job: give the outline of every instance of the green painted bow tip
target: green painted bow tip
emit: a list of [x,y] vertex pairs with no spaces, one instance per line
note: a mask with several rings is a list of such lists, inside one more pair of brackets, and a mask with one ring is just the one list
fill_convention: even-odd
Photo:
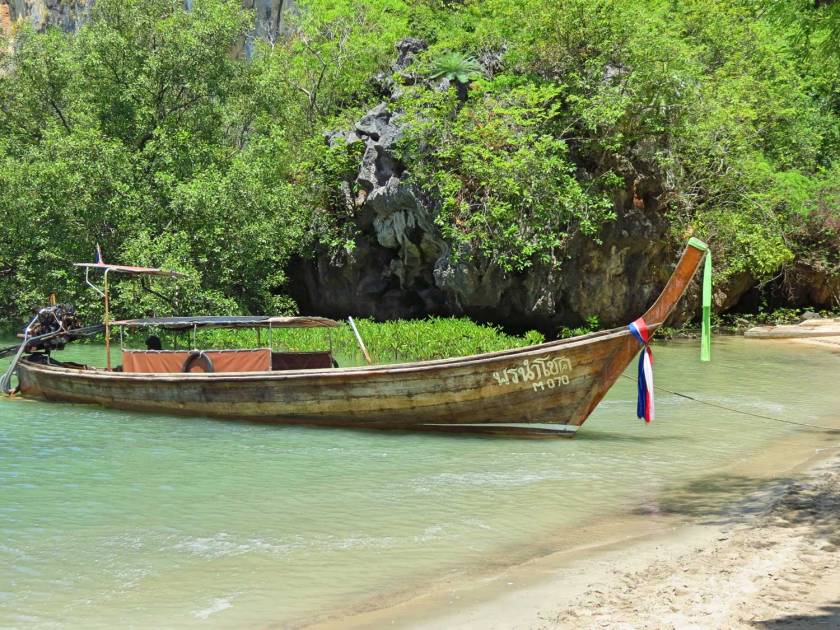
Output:
[[703,277],[702,284],[702,311],[701,334],[701,355],[700,360],[704,362],[710,361],[711,357],[711,326],[710,322],[711,316],[712,294],[712,257],[711,252],[707,245],[697,239],[693,238],[688,242],[697,248],[705,251],[705,256]]
[[688,242],[688,246],[691,246],[699,250],[704,251],[709,251],[709,247],[706,243],[695,237],[691,237]]

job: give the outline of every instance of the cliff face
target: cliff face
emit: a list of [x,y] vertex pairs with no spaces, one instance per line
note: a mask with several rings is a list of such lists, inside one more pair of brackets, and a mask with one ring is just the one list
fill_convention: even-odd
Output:
[[283,15],[290,7],[292,3],[288,0],[242,0],[243,7],[256,11],[256,36],[273,40],[283,29]]
[[[0,27],[9,28],[4,17],[11,23],[19,20],[29,20],[36,30],[41,31],[51,26],[56,26],[67,32],[76,32],[88,15],[95,0],[0,0]],[[288,0],[241,0],[244,8],[255,10],[256,14],[255,33],[257,37],[275,38],[282,30],[282,19],[284,12],[293,4]],[[184,0],[185,7],[190,8],[193,0]]]
[[[354,251],[341,261],[333,261],[329,252],[318,252],[313,258],[299,261],[293,272],[292,294],[304,311],[342,317],[348,313],[382,319],[423,317],[428,314],[465,315],[519,329],[538,328],[551,336],[561,326],[575,326],[595,315],[602,325],[611,326],[630,322],[644,312],[664,286],[680,253],[669,235],[670,228],[658,200],[663,192],[662,175],[644,166],[644,160],[624,174],[627,185],[612,196],[617,219],[605,225],[599,236],[601,244],[586,236],[573,237],[566,250],[566,257],[558,267],[538,262],[521,273],[507,273],[494,261],[472,251],[453,259],[450,244],[435,223],[434,211],[410,182],[411,164],[402,164],[395,149],[406,125],[389,100],[370,110],[350,129],[326,134],[328,144],[360,145],[362,156],[354,180],[342,183],[344,210],[353,218],[356,237]],[[397,44],[398,59],[391,69],[395,72],[404,69],[426,44],[410,38]],[[697,312],[697,282],[680,305],[674,321],[685,321]],[[722,288],[718,301],[736,300],[751,284],[739,289]],[[387,82],[384,91],[393,93],[395,86]]]
[[50,26],[56,26],[68,32],[76,31],[89,12],[94,0],[0,0],[0,5],[6,5],[9,16],[12,22],[19,20],[29,20],[37,30],[43,30]]
[[[336,265],[325,251],[311,260],[301,260],[294,271],[293,295],[304,311],[340,316],[350,313],[382,319],[421,317],[427,314],[466,315],[503,324],[514,329],[538,328],[552,335],[560,325],[577,325],[593,315],[604,325],[619,325],[636,319],[661,291],[679,254],[668,235],[669,226],[656,199],[661,191],[656,174],[640,175],[613,199],[618,220],[608,223],[600,234],[601,244],[582,236],[574,239],[560,268],[537,263],[522,274],[505,273],[494,261],[477,256],[467,256],[453,263],[450,246],[434,222],[433,213],[405,178],[406,166],[400,163],[393,149],[402,132],[400,115],[383,102],[360,119],[354,129],[328,134],[327,142],[363,143],[364,151],[355,181],[344,183],[345,204],[352,208],[357,236],[353,253]],[[675,320],[689,320],[697,303],[697,286],[681,304]],[[718,300],[736,299],[750,284],[733,292],[725,288]],[[351,195],[351,186],[362,192],[356,196]]]

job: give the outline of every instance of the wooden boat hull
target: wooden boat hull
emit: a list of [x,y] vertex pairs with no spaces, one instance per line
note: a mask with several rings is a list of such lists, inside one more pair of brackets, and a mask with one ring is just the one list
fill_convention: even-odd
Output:
[[22,362],[18,370],[22,394],[67,402],[95,403],[115,408],[286,423],[407,429],[476,424],[539,424],[580,425],[608,388],[604,367],[617,362],[623,369],[638,350],[638,344],[626,331],[618,330],[594,339],[546,344],[518,352],[493,354],[466,359],[383,367],[219,374],[134,374],[65,368]]
[[[269,372],[162,374],[112,372],[92,369],[82,370],[22,360],[18,368],[21,393],[56,401],[92,403],[114,408],[279,423],[386,429],[458,430],[528,434],[528,425],[554,425],[561,435],[573,435],[641,348],[626,327],[520,349],[453,359],[384,366]],[[684,291],[704,253],[689,246],[660,298],[644,317],[652,330],[660,325]],[[529,433],[545,434],[548,428],[539,426]]]

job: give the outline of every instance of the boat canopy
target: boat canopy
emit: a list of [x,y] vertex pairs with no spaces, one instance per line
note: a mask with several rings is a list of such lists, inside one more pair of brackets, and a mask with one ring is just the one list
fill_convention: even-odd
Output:
[[148,327],[159,327],[170,330],[190,330],[198,328],[295,328],[336,327],[340,325],[334,320],[321,317],[295,316],[288,317],[280,316],[195,316],[193,317],[158,317],[117,321],[111,322],[111,325],[131,328]]
[[74,266],[86,268],[86,271],[92,269],[110,272],[123,273],[131,275],[145,275],[164,276],[174,278],[187,277],[183,273],[156,268],[108,264],[104,263],[74,263]]

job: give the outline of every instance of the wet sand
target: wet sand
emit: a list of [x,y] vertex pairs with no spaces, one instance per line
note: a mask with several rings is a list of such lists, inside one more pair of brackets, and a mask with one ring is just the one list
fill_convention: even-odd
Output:
[[[618,540],[593,549],[579,548],[529,562],[469,586],[456,586],[389,608],[334,622],[344,628],[376,627],[521,629],[590,628],[840,628],[840,445],[833,456],[802,472],[770,483],[702,524],[666,526],[637,538]],[[685,497],[687,512],[705,509],[702,498]],[[629,519],[624,525],[644,528],[643,524]]]
[[766,500],[757,494],[753,498],[763,509],[750,509],[728,522],[689,530],[665,543],[634,551],[636,567],[614,562],[584,592],[581,599],[542,614],[533,627],[554,628],[603,627],[654,628],[787,628],[840,627],[840,456],[834,456],[794,480],[779,484]]
[[840,335],[836,336],[832,336],[808,338],[790,340],[790,343],[800,344],[840,350]]
[[429,592],[385,608],[371,601],[368,612],[329,621],[321,627],[362,628],[384,627],[409,628],[557,629],[562,628],[840,628],[840,418],[830,418],[831,431],[800,431],[748,461],[743,461],[691,485],[667,491],[624,518],[610,518],[577,532],[577,545],[554,541],[557,551],[513,567],[464,580],[463,575],[430,587]]

